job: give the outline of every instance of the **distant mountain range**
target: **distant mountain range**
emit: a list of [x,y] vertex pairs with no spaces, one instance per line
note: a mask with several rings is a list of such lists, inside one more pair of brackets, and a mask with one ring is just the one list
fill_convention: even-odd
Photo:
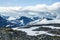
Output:
[[0,16],[0,27],[17,27],[24,26],[30,23],[31,22],[37,21],[38,22],[37,20],[41,20],[40,21],[44,19],[44,18],[48,20],[52,20],[56,18],[56,16],[47,16],[43,18],[39,17],[32,17],[32,18],[24,16],[19,16],[18,18],[9,16],[1,15]]
[[37,17],[32,19],[28,17],[22,16],[18,18],[8,16],[0,15],[0,27],[9,27],[7,26],[12,27],[16,27],[20,26],[18,27],[23,26],[30,22],[38,19]]

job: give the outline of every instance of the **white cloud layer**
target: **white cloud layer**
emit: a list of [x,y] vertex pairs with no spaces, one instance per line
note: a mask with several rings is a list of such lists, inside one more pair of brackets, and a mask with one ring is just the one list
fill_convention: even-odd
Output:
[[20,7],[21,6],[17,7],[0,7],[0,14],[3,14],[13,16],[26,16],[30,17],[35,16],[43,17],[47,15],[57,15],[57,18],[60,18],[60,2],[57,2],[51,5],[41,4],[39,4],[34,6],[30,6]]

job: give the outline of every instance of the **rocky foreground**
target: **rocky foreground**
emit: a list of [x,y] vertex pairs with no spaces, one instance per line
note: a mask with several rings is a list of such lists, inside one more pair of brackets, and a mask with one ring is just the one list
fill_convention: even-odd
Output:
[[[31,36],[28,35],[24,32],[16,30],[12,30],[11,28],[7,27],[1,27],[0,30],[0,40],[60,40],[60,36],[52,36],[41,34],[43,35]],[[60,34],[60,30],[57,30],[53,31],[49,31],[52,33],[56,34]],[[48,30],[47,27],[46,30]],[[45,30],[44,27],[43,29]],[[39,29],[38,28],[38,30],[39,30]]]

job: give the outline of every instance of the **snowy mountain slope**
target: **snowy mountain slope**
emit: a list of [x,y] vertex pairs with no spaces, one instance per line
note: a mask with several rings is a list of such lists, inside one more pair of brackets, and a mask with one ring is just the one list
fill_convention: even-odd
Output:
[[[29,35],[29,36],[38,36],[38,35],[41,35],[44,34],[44,35],[49,35],[49,36],[59,36],[60,37],[60,33],[59,32],[60,31],[60,27],[55,25],[55,22],[57,25],[60,24],[60,19],[48,20],[45,17],[44,19],[38,19],[39,20],[33,21],[33,22],[30,22],[30,24],[28,24],[28,28],[26,28],[27,26],[26,27],[20,28],[18,27],[18,28],[12,28],[13,30],[19,30],[19,31],[23,31],[26,32],[28,36]],[[51,25],[48,25],[48,26],[46,25],[46,26],[42,25],[42,24],[52,24],[52,26]],[[33,26],[30,27],[29,25],[33,25]],[[34,25],[38,25],[38,26],[34,26]],[[40,25],[38,25],[39,23]],[[41,24],[42,26],[40,26]],[[55,25],[55,26],[54,25]],[[57,32],[57,33],[56,33]]]
[[[17,17],[11,17],[12,16],[0,15],[1,20],[0,21],[2,21],[2,24],[0,24],[0,26],[3,25],[3,26],[6,25],[6,26],[9,25],[10,27],[18,27],[18,26],[20,27],[20,26],[24,26],[30,22],[38,19],[38,17],[34,17],[34,18],[29,18],[30,17],[20,16],[17,18]],[[4,24],[4,22],[7,23],[8,22],[8,24]],[[4,20],[6,20],[6,22]],[[4,25],[3,24],[4,24]]]
[[37,24],[47,24],[56,23],[60,23],[60,19],[50,20],[45,19],[41,21],[36,23]]
[[13,17],[9,17],[7,20],[12,23],[14,27],[18,27],[19,25],[19,27],[22,26],[23,26],[32,21],[33,21],[33,19],[23,16],[22,16],[18,18]]
[[[54,21],[60,20],[56,18],[56,15],[46,15],[45,17],[41,18],[38,19],[34,21],[27,24],[28,25],[34,24],[32,25],[36,24],[40,24],[38,23],[42,24],[45,24],[49,22],[47,21]],[[57,20],[55,20],[55,19],[56,19]],[[40,23],[40,22],[41,22],[42,23]]]
[[44,24],[60,24],[60,19],[56,19],[52,20],[42,19],[43,20],[39,19],[41,20],[37,20],[29,23],[28,25],[34,25],[41,24],[39,25]]
[[[50,35],[50,36],[60,36],[60,34],[53,33],[55,31],[55,28],[57,30],[59,29],[60,30],[60,27],[54,27],[54,26],[37,26],[37,27],[30,27],[30,28],[19,28],[20,27],[12,28],[13,30],[19,30],[19,31],[23,31],[27,33],[27,35],[30,35],[30,36],[37,36],[37,35],[42,35],[42,34],[45,34],[45,35]],[[38,31],[38,28],[40,31]],[[47,30],[46,28],[48,28]],[[53,32],[51,32],[52,30]],[[42,27],[42,28],[41,27]],[[41,29],[40,28],[41,28]],[[43,29],[44,28],[44,29]],[[51,28],[51,29],[50,28]],[[42,30],[41,30],[42,29]],[[35,30],[35,31],[34,31]],[[45,30],[46,30],[46,31]],[[54,31],[53,30],[54,30]]]

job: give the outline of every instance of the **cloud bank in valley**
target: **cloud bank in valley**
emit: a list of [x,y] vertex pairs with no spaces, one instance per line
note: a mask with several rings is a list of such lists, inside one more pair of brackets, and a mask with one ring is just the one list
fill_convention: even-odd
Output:
[[0,7],[0,14],[12,16],[25,16],[32,17],[36,16],[43,17],[49,15],[53,15],[51,16],[56,15],[57,15],[57,18],[60,18],[60,2],[57,2],[51,5],[41,4],[40,4],[33,6],[27,6],[23,7],[19,6],[15,7]]

